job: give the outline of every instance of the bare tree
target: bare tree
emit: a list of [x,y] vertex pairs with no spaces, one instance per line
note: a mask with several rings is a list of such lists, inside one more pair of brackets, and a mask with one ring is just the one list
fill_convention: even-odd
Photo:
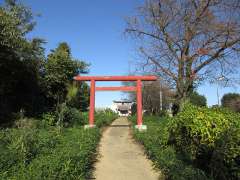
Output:
[[[145,81],[143,83],[142,93],[143,103],[143,109],[147,111],[147,113],[153,114],[157,114],[161,113],[162,110],[165,111],[172,107],[170,105],[172,102],[172,100],[175,94],[173,91],[171,91],[169,87],[158,80],[159,81],[151,81],[153,82]],[[136,101],[136,93],[134,92],[127,92],[128,98],[128,99],[132,101]],[[131,86],[135,85],[135,82],[123,82],[124,85],[128,86],[133,85]]]
[[194,83],[198,83],[207,79],[219,76],[224,76],[226,80],[232,78],[237,72],[239,66],[240,38],[240,0],[147,0],[143,6],[139,8],[139,15],[127,19],[127,24],[126,33],[135,38],[139,44],[139,52],[144,58],[142,65],[145,71],[156,73],[175,88],[177,93],[177,102],[181,103],[186,100],[189,95],[192,91]]
[[143,108],[149,112],[147,113],[153,114],[157,114],[162,112],[160,111],[165,111],[172,107],[169,105],[173,102],[172,101],[174,94],[168,87],[161,82],[157,81],[153,81],[155,82],[144,82],[143,85]]

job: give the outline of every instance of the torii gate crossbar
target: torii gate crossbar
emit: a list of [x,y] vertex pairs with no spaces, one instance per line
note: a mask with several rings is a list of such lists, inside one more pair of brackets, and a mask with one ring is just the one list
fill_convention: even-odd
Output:
[[[95,99],[95,91],[136,91],[137,95],[137,125],[139,129],[142,125],[142,81],[153,81],[157,80],[157,76],[81,76],[79,75],[74,77],[74,80],[79,81],[90,81],[90,101],[89,120],[89,127],[94,127],[94,119]],[[96,81],[134,81],[136,82],[136,86],[129,86],[111,87],[95,87]]]

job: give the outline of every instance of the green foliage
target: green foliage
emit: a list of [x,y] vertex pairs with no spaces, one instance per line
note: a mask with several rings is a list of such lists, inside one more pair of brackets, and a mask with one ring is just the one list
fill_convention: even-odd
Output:
[[2,151],[0,160],[1,162],[0,178],[3,179],[71,179],[82,179],[89,175],[90,169],[92,162],[92,158],[96,150],[96,147],[100,137],[99,130],[97,129],[85,130],[81,128],[75,128],[73,129],[65,129],[61,134],[55,133],[58,131],[49,131],[43,130],[37,131],[13,130],[15,129],[9,130],[1,134],[1,149]]
[[67,97],[66,95],[67,102],[71,101],[76,98],[78,90],[78,88],[76,84],[77,83],[72,83],[74,84],[69,84],[67,87]]
[[238,179],[240,170],[239,168],[240,146],[240,115],[220,108],[216,109],[200,108],[189,104],[184,107],[183,111],[179,113],[169,125],[169,129],[171,133],[169,140],[170,143],[176,147],[177,151],[184,155],[184,158],[191,162],[197,167],[205,171],[209,175],[210,175],[216,179]]
[[[174,146],[170,145],[169,144],[170,132],[169,130],[172,119],[168,118],[160,118],[156,116],[144,116],[144,124],[146,124],[149,129],[145,132],[134,131],[134,136],[138,142],[144,145],[147,154],[149,158],[153,160],[155,166],[161,170],[165,176],[166,179],[173,180],[190,180],[194,179],[201,180],[207,180],[208,178],[202,170],[195,168],[186,161],[183,160],[183,156],[177,152]],[[135,122],[135,117],[133,117],[131,121]]]
[[173,118],[162,118],[150,116],[144,117],[144,122],[148,128],[147,132],[142,132],[134,131],[134,136],[139,142],[143,144],[149,157],[153,160],[156,166],[162,170],[166,177],[166,179],[176,180],[183,179],[217,179],[225,180],[229,179],[236,180],[240,177],[240,125],[240,114],[236,113],[220,108],[215,108],[211,109],[204,107],[199,107],[189,104],[185,104],[184,109]]
[[4,46],[10,48],[20,48],[27,43],[24,37],[25,34],[29,32],[34,28],[35,23],[33,20],[33,16],[31,10],[21,4],[17,4],[15,0],[5,0],[5,2],[4,6],[0,7],[0,18],[1,16],[0,25],[0,36],[1,46]]
[[[74,179],[87,179],[91,176],[92,164],[95,162],[96,148],[100,139],[100,128],[97,128],[109,124],[116,116],[116,114],[108,110],[105,111],[97,112],[95,119],[98,123],[98,127],[91,129],[85,129],[81,126],[75,126],[71,128],[63,128],[60,132],[56,126],[50,126],[43,128],[35,128],[33,129],[27,126],[21,126],[17,129],[6,129],[0,131],[0,179],[22,179],[26,180],[39,179]],[[47,122],[51,122],[56,117],[52,114],[48,113],[43,116]],[[82,118],[84,118],[84,122],[88,122],[87,113],[83,113]],[[82,119],[76,121],[82,123]],[[72,112],[72,109],[68,110]]]
[[88,65],[82,61],[78,61],[74,59],[71,55],[71,51],[70,48],[67,43],[63,42],[58,45],[58,47],[49,54],[47,60],[45,64],[45,74],[44,79],[46,87],[46,91],[49,98],[50,98],[56,102],[60,103],[64,102],[65,99],[67,94],[67,89],[69,85],[73,82],[73,77],[80,73],[81,72],[86,72]]
[[189,99],[190,99],[190,103],[192,103],[192,104],[197,106],[204,107],[207,105],[207,100],[205,96],[198,94],[195,90],[192,94],[191,92]]
[[[0,84],[0,124],[6,124],[9,126],[13,124],[14,114],[18,113],[23,108],[27,117],[39,117],[44,112],[52,111],[59,104],[66,102],[67,91],[68,85],[73,83],[73,77],[79,73],[87,73],[89,65],[82,61],[77,60],[72,57],[70,47],[65,43],[60,43],[58,47],[49,54],[46,61],[43,45],[44,40],[38,38],[30,39],[26,37],[28,33],[32,31],[35,25],[33,13],[32,13],[30,8],[26,7],[15,0],[6,0],[0,7],[0,75],[1,79]],[[82,110],[86,110],[88,106],[88,100],[89,96],[87,84],[83,85],[77,85],[78,89],[77,97],[68,100],[71,107],[78,108]],[[80,105],[79,100],[82,102]]]
[[42,119],[43,123],[49,126],[54,126],[56,123],[57,119],[56,115],[52,112],[47,112],[48,113],[45,113],[42,115]]
[[95,122],[96,126],[100,127],[111,124],[112,121],[118,117],[118,115],[110,109],[106,109],[104,110],[103,110],[95,112],[95,120],[96,118]]
[[84,120],[83,117],[82,117],[80,112],[76,108],[72,108],[66,107],[63,112],[63,122],[65,126],[74,125],[74,124],[77,125],[82,125],[84,124]]
[[[84,112],[88,110],[90,99],[90,89],[87,83],[83,82],[81,82],[77,84],[72,85],[75,86],[74,89],[68,89],[71,91],[76,91],[70,93],[75,93],[75,96],[72,98],[68,98],[67,101],[67,105],[71,107],[79,109],[82,112]],[[70,96],[69,94],[68,92],[68,96]]]
[[[95,120],[94,124],[98,127],[100,128],[107,125],[111,124],[112,121],[118,117],[118,114],[114,112],[110,109],[103,109],[105,110],[101,110],[95,111],[95,116],[94,114]],[[81,113],[81,117],[82,116],[84,120],[84,124],[88,124],[89,122],[88,123],[89,113],[87,112],[83,112],[85,113]]]
[[38,147],[37,142],[38,144],[37,133],[38,131],[34,129],[35,130],[27,129],[6,129],[8,130],[1,131],[1,136],[0,134],[1,139],[0,143],[1,153],[0,162],[1,160],[1,170],[0,175],[1,179],[5,179],[1,176],[4,175],[3,171],[6,175],[11,167],[16,165],[16,163],[19,163],[19,166],[29,163],[36,154],[38,149]]
[[222,106],[236,112],[240,112],[240,94],[236,93],[229,93],[227,94],[226,94],[222,97],[221,102]]
[[40,66],[44,58],[44,50],[42,47],[43,40],[37,39],[27,40],[25,35],[33,29],[35,23],[34,23],[32,14],[29,8],[17,3],[13,0],[8,0],[0,9],[0,75],[1,79],[0,84],[0,110],[1,108],[0,117],[0,123],[5,123],[12,117],[12,113],[17,113],[21,109],[25,109],[27,115],[33,115],[39,111],[41,103],[41,93],[39,81],[40,72],[39,71]]

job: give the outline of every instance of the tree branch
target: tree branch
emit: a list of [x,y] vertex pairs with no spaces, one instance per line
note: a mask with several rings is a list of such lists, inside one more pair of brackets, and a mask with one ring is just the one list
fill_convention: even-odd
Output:
[[152,57],[147,54],[141,47],[140,50],[147,58],[161,69],[161,71],[162,71],[166,74],[172,78],[176,81],[177,81],[177,78],[174,73],[173,73],[168,69],[166,69],[162,66],[161,66],[159,62]]
[[240,42],[240,39],[236,39],[235,41],[232,41],[228,43],[225,43],[221,48],[216,51],[214,55],[205,61],[197,67],[195,68],[194,73],[196,73],[200,71],[203,67],[211,63],[220,56],[221,52],[222,52],[227,49],[227,48],[232,46],[237,43]]

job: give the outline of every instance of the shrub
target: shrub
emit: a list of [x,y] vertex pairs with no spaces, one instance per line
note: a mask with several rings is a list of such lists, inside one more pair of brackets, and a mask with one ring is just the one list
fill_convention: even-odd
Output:
[[65,127],[75,124],[76,125],[82,125],[84,124],[84,120],[79,111],[80,110],[75,109],[77,108],[72,108],[66,107],[65,109],[64,107],[63,114],[63,122]]
[[46,124],[50,126],[54,126],[56,124],[57,120],[57,119],[56,115],[52,112],[46,112],[48,113],[44,113],[42,116],[42,121]]
[[45,124],[50,126],[54,126],[58,124],[59,118],[61,118],[61,125],[65,126],[66,127],[74,125],[78,125],[80,126],[84,124],[84,118],[80,112],[76,108],[72,108],[67,106],[62,106],[61,111],[60,113],[55,112],[51,112],[45,113],[43,114],[42,119]]
[[237,179],[240,170],[239,168],[240,146],[240,115],[223,109],[216,109],[200,108],[189,104],[184,107],[183,111],[178,114],[171,123],[169,127],[171,134],[169,142],[175,146],[177,150],[183,154],[185,158],[192,162],[195,166],[203,170],[208,174],[213,176],[216,179]]

